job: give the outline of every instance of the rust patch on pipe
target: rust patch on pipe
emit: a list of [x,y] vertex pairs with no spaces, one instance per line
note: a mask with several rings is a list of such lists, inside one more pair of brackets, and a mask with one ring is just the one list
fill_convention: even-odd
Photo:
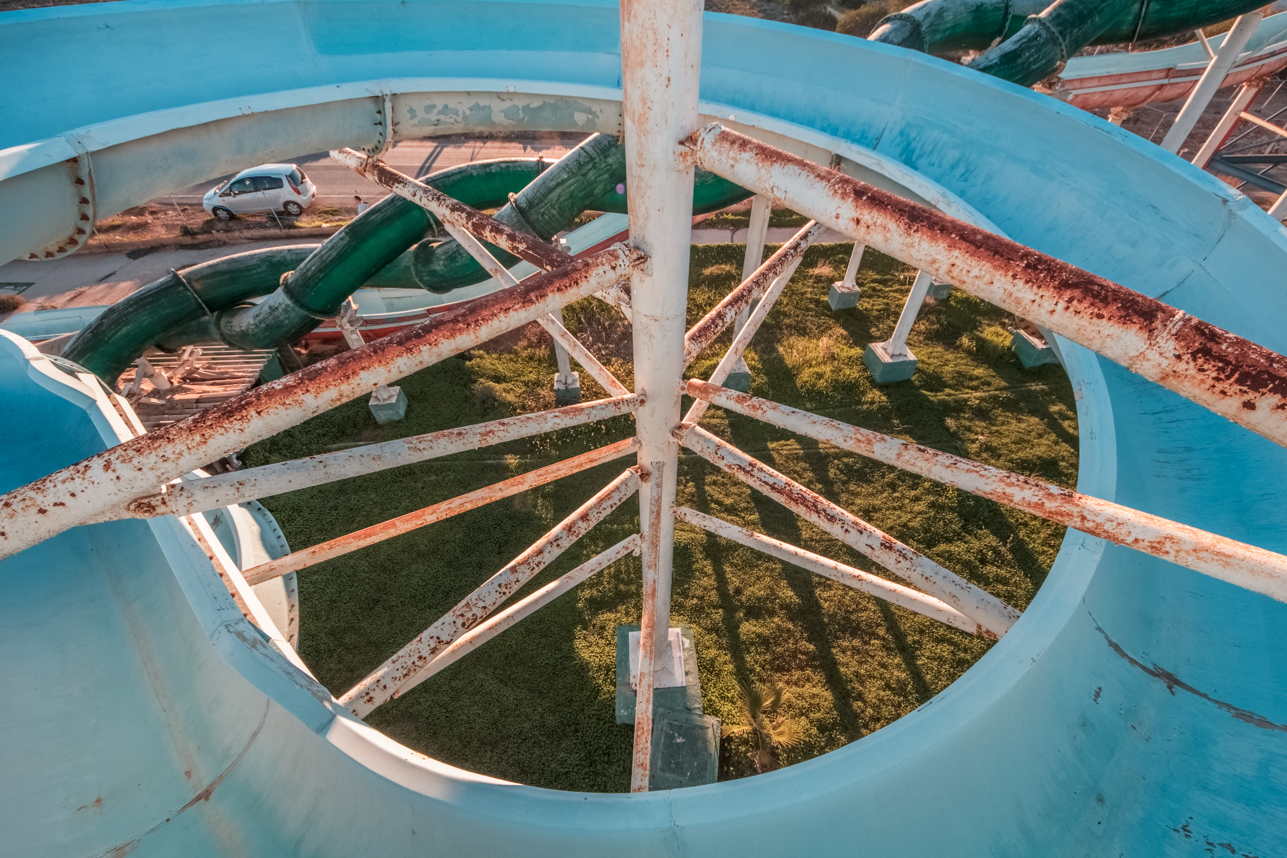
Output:
[[1147,513],[896,438],[696,380],[688,380],[680,389],[702,402],[708,402],[904,470],[952,486],[1133,549],[1159,557],[1283,601],[1287,601],[1287,558],[1266,550]]
[[684,349],[684,366],[688,365],[706,348],[717,339],[722,332],[740,313],[765,294],[770,287],[811,245],[825,228],[817,223],[811,223],[802,229],[774,253],[745,281],[733,290],[686,334]]
[[799,211],[963,288],[1000,307],[1061,334],[1285,447],[1287,440],[1287,359],[1265,348],[1144,295],[1062,261],[714,124],[698,131],[683,142],[701,166],[763,194],[770,187],[774,196]]
[[38,536],[21,547],[33,544],[110,507],[113,496],[120,493],[123,472],[140,491],[272,434],[263,424],[266,419],[288,413],[291,425],[352,398],[409,368],[427,365],[422,353],[432,349],[464,350],[500,332],[536,319],[550,301],[564,303],[602,289],[604,279],[621,280],[647,258],[640,252],[621,244],[593,256],[572,262],[556,271],[534,275],[515,287],[477,299],[354,350],[350,350],[230,399],[183,421],[142,435],[10,492],[0,502],[8,520],[35,513],[49,497],[61,499],[75,489],[83,494],[74,511],[45,527],[32,528]]
[[252,586],[357,550],[536,487],[625,456],[637,449],[637,440],[630,438],[457,497],[333,539],[245,571],[245,578]]

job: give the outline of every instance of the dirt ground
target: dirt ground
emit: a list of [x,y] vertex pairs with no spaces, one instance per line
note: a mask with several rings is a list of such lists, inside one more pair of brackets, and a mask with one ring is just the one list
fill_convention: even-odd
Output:
[[356,216],[355,206],[314,205],[298,218],[272,213],[243,215],[226,222],[210,216],[199,206],[177,204],[162,198],[98,221],[82,252],[126,253],[132,257],[160,249],[229,246],[252,241],[295,237],[314,238],[329,236]]

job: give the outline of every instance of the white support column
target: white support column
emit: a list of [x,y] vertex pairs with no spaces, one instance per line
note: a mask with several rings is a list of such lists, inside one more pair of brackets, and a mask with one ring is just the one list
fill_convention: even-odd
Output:
[[696,130],[703,4],[700,0],[622,0],[621,31],[624,141],[626,150],[631,244],[650,258],[647,264],[631,275],[636,391],[647,399],[636,415],[640,463],[648,478],[640,499],[643,546],[643,609],[631,792],[647,791],[649,785],[655,655],[665,647],[669,620],[674,524],[673,512],[678,446],[670,431],[680,423],[680,381],[684,367],[684,346],[694,167],[681,157],[680,142]]
[[1215,57],[1210,63],[1173,124],[1161,142],[1160,147],[1177,154],[1258,26],[1263,16],[1263,10],[1257,10],[1238,17],[1232,28],[1226,35]]
[[[760,194],[753,197],[741,280],[745,282],[762,263],[773,200]],[[730,388],[744,392],[749,391],[751,380],[749,368],[740,355],[735,364],[724,381]],[[755,306],[753,303],[736,315],[733,326],[733,333],[735,337],[743,328]]]
[[842,281],[834,282],[830,289],[828,301],[830,307],[833,312],[856,307],[860,298],[861,292],[855,281],[856,277],[866,246],[861,242],[855,242]]
[[[378,423],[382,424],[401,420],[405,415],[408,400],[399,386],[380,385],[373,390],[369,400],[369,408]],[[346,342],[350,349],[360,349],[365,345],[364,340],[358,329],[361,323],[357,315],[357,306],[352,297],[348,297],[342,305],[337,324]]]
[[1253,81],[1241,86],[1226,112],[1191,162],[1200,168],[1205,169],[1216,152],[1226,139],[1240,118],[1240,114],[1248,107],[1263,87],[1263,82]]
[[864,351],[864,361],[877,384],[882,384],[908,380],[913,374],[917,365],[917,360],[907,347],[907,340],[919,312],[933,284],[932,274],[922,269],[917,274],[892,336],[886,342],[869,344]]
[[[580,394],[579,374],[572,371],[568,350],[554,337],[553,344],[558,371],[554,380],[555,401],[557,405],[573,404],[580,401]],[[562,320],[562,308],[555,317],[561,324]]]
[[1275,219],[1280,220],[1287,218],[1287,192],[1284,192],[1275,202],[1268,211],[1268,214]]
[[932,285],[932,277],[926,270],[918,272],[893,334],[885,344],[888,352],[893,357],[911,357],[906,345],[912,327]]
[[[752,200],[741,281],[745,282],[759,268],[763,261],[763,255],[767,240],[767,234],[771,212],[772,200],[762,195],[755,195]],[[734,325],[734,336],[741,329],[753,308],[749,307],[737,316]]]

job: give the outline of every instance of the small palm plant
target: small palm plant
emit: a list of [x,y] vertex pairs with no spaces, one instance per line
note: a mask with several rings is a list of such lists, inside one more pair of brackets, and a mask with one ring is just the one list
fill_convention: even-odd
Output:
[[755,747],[751,754],[757,773],[771,770],[778,765],[776,749],[792,747],[800,742],[801,735],[794,721],[780,711],[785,698],[784,691],[776,680],[770,680],[766,686],[754,684],[748,687],[739,683],[741,714],[746,723],[737,725],[725,725],[722,729],[722,736],[750,735],[754,741]]

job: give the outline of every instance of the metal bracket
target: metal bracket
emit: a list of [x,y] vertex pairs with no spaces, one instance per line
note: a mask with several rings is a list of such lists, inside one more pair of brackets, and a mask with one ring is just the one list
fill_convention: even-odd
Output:
[[90,153],[75,137],[67,137],[68,142],[78,151],[78,155],[63,162],[68,171],[76,201],[75,216],[67,236],[28,254],[27,259],[41,261],[63,257],[73,252],[88,241],[89,234],[96,220],[96,194]]
[[394,142],[394,128],[392,95],[388,93],[383,93],[381,105],[376,111],[377,120],[374,124],[380,129],[375,144],[359,148],[368,158],[382,159],[392,146]]

